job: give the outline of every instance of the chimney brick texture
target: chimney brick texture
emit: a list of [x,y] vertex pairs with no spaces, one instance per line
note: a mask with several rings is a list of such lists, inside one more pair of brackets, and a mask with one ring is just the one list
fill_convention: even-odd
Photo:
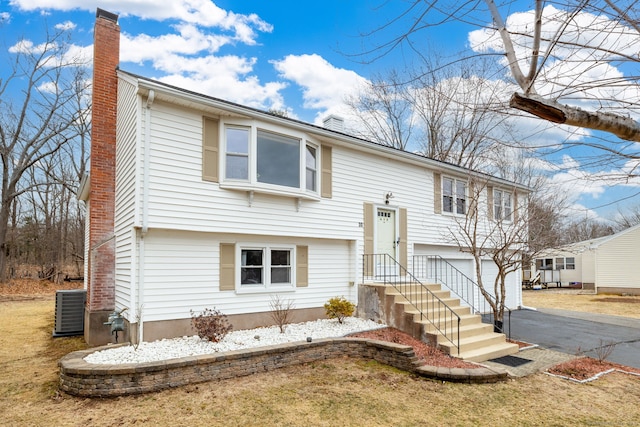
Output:
[[115,238],[114,234],[115,194],[117,90],[117,76],[116,71],[119,61],[120,29],[115,15],[105,16],[99,13],[96,19],[94,34],[94,50],[92,112],[91,155],[89,215],[89,276],[87,294],[87,308],[89,312],[115,309]]

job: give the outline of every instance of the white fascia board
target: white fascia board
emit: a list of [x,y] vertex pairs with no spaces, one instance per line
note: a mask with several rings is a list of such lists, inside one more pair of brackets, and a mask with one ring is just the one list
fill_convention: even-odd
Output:
[[77,199],[85,202],[89,199],[90,193],[90,177],[89,172],[85,172],[82,177],[76,195]]

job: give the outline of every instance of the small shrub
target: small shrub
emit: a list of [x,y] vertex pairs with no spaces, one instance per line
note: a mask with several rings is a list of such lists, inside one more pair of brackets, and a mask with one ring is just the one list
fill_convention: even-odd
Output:
[[330,318],[337,318],[339,323],[343,323],[344,318],[352,315],[355,309],[355,305],[343,297],[335,297],[328,300],[324,305],[326,315]]
[[192,310],[190,311],[191,315],[191,323],[200,338],[206,339],[212,342],[219,342],[232,330],[232,326],[229,323],[226,315],[222,314],[219,310],[205,308],[201,313],[197,314]]
[[270,305],[271,309],[270,315],[275,324],[279,327],[281,333],[284,333],[287,325],[290,324],[293,318],[293,311],[294,305],[292,300],[283,301],[278,295],[274,295],[271,299]]
[[611,354],[614,350],[616,346],[616,342],[604,342],[601,338],[600,342],[600,346],[595,348],[594,351],[596,355],[597,360],[602,364]]

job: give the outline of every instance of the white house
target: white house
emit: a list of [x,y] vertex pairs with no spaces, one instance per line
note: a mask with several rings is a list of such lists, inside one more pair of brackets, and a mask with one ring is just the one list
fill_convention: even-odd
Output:
[[[365,253],[387,253],[411,270],[413,256],[433,253],[444,257],[471,278],[476,278],[471,257],[460,252],[450,237],[468,211],[470,179],[487,181],[490,204],[513,216],[527,187],[350,136],[342,131],[340,118],[330,117],[329,127],[316,126],[168,85],[118,69],[119,35],[117,16],[98,9],[95,32],[91,171],[78,192],[88,207],[87,221],[85,338],[91,345],[111,341],[109,328],[103,325],[112,310],[123,310],[130,330],[139,330],[145,340],[190,334],[190,312],[214,307],[227,315],[235,330],[271,323],[269,313],[273,295],[293,302],[297,322],[324,316],[323,304],[332,297],[343,296],[356,303]],[[521,305],[520,272],[510,276],[507,305],[515,309]],[[493,282],[495,270],[489,260],[483,272]]]
[[640,224],[612,235],[566,245],[558,248],[546,250],[537,255],[535,266],[537,270],[552,272],[555,276],[553,282],[558,282],[563,286],[572,283],[581,283],[583,288],[595,290],[599,293],[606,293],[619,294],[624,293],[640,295],[640,230]]

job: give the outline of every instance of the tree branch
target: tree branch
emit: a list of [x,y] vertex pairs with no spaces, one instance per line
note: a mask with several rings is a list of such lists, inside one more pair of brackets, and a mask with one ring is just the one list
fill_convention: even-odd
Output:
[[511,107],[531,114],[554,123],[563,124],[607,132],[615,135],[622,139],[630,141],[640,142],[640,124],[631,118],[603,112],[591,112],[575,107],[570,106],[532,94],[528,95],[514,93],[510,101]]

